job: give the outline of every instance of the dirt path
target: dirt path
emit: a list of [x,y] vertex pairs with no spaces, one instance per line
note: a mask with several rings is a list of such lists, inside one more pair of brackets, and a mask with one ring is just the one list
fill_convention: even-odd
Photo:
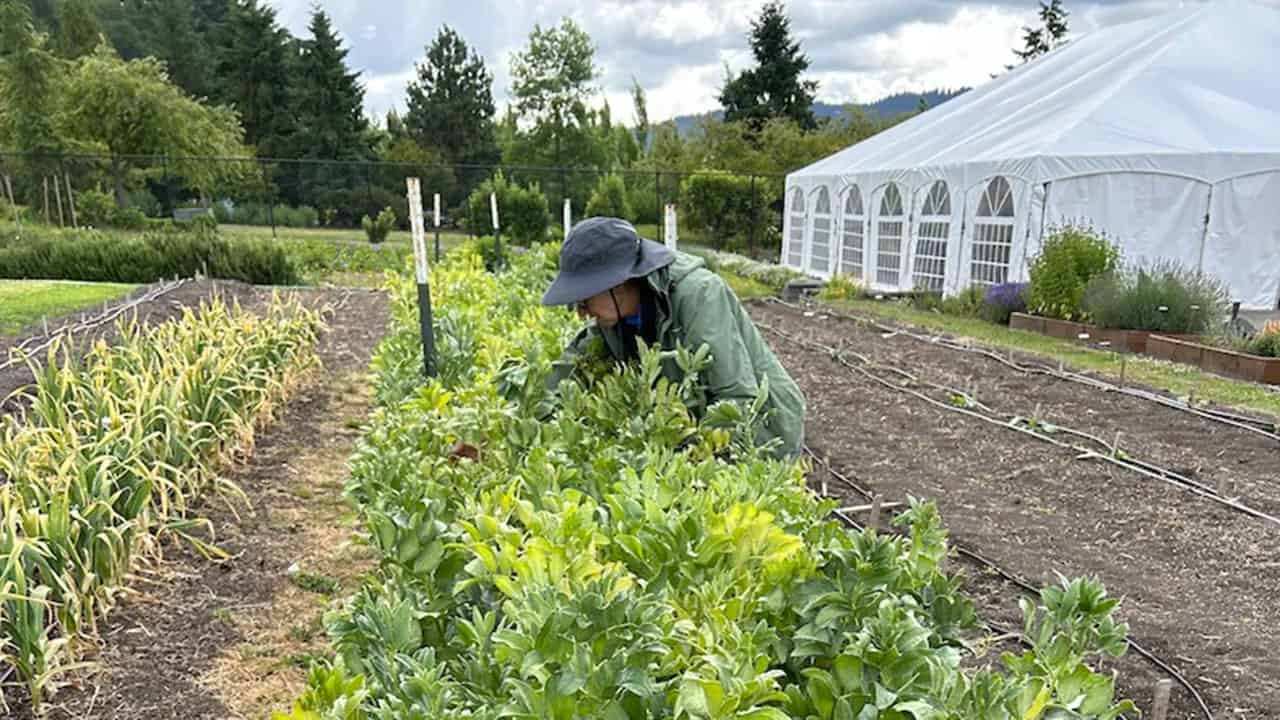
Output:
[[168,549],[166,565],[133,583],[138,593],[121,603],[102,626],[104,640],[99,671],[53,697],[50,717],[119,719],[264,718],[273,710],[286,710],[304,687],[308,659],[328,646],[320,622],[331,598],[349,594],[372,559],[364,549],[351,543],[352,520],[341,496],[348,459],[370,406],[371,390],[367,374],[368,361],[389,320],[386,297],[379,293],[332,291],[295,291],[308,304],[336,303],[338,307],[318,348],[325,369],[286,404],[281,416],[259,435],[252,458],[228,475],[249,497],[253,508],[232,513],[223,503],[211,503],[202,513],[216,524],[218,545],[234,555],[231,561],[213,565],[183,546]]
[[[1280,718],[1280,621],[1280,566],[1274,559],[1280,528],[1248,518],[1169,486],[1116,467],[1076,459],[1075,454],[931,405],[859,378],[824,353],[803,349],[767,331],[765,336],[806,393],[810,406],[806,432],[812,447],[838,467],[895,500],[908,494],[936,499],[954,537],[1037,584],[1057,582],[1055,574],[1096,576],[1125,601],[1121,614],[1135,638],[1180,669],[1204,693],[1216,717]],[[1246,434],[1236,437],[1188,415],[1150,405],[1139,408],[1044,378],[1005,378],[1004,371],[967,364],[961,354],[841,323],[815,320],[784,309],[754,305],[750,313],[759,320],[829,346],[839,345],[938,382],[961,385],[972,375],[983,403],[1028,414],[1038,402],[1055,418],[1089,429],[1125,427],[1125,435],[1160,461],[1204,474],[1232,472],[1256,502],[1277,503],[1280,490],[1264,468],[1275,467],[1280,450],[1260,447]],[[1119,662],[1121,690],[1146,707],[1157,674],[1141,659],[1129,657]],[[1001,586],[984,582],[978,599],[991,616],[1007,622],[1017,617],[1014,593],[998,598]],[[1187,693],[1174,689],[1175,718],[1200,718]]]

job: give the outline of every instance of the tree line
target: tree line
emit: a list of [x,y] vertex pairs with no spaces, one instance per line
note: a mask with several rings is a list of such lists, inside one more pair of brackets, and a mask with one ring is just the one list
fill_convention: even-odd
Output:
[[[779,176],[859,141],[902,119],[881,120],[851,107],[840,117],[818,120],[812,112],[818,84],[805,76],[810,66],[780,1],[764,5],[748,33],[753,65],[727,76],[719,95],[724,121],[705,119],[693,133],[681,134],[672,122],[650,123],[645,89],[634,82],[630,122],[619,122],[601,92],[595,42],[573,20],[532,28],[525,45],[509,58],[509,103],[500,115],[494,102],[493,74],[485,59],[447,24],[426,45],[399,112],[375,119],[366,116],[360,75],[347,64],[348,49],[324,10],[314,7],[306,35],[298,38],[281,27],[273,7],[258,0],[0,0],[0,150],[29,154],[100,153],[118,158],[95,171],[94,181],[122,207],[144,192],[189,200],[260,191],[261,199],[316,207],[318,222],[358,224],[359,217],[392,205],[403,216],[403,176],[425,173],[424,185],[442,190],[450,207],[465,208],[466,194],[492,173],[484,166],[542,166],[595,172],[510,173],[512,181],[584,207],[598,191],[616,192],[622,178],[627,206],[637,221],[657,222],[660,205],[680,196],[683,176],[722,170],[742,175],[739,182],[716,178],[724,213],[743,205],[749,183],[754,222],[762,203],[777,209],[782,188]],[[305,162],[271,164],[265,178],[252,163],[167,163],[164,168],[132,166],[132,155],[286,158]],[[369,161],[401,163],[372,170],[357,164]],[[47,176],[52,168],[28,168],[27,178]],[[662,173],[679,173],[664,186]]]

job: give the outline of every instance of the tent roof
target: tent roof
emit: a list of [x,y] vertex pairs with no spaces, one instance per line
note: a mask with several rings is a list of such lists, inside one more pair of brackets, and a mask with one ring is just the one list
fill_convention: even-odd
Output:
[[1163,157],[1212,154],[1280,153],[1280,41],[1280,11],[1241,0],[1219,0],[1095,32],[886,131],[791,174],[793,178],[835,176],[1043,158],[1088,158],[1093,162],[1108,156],[1140,157],[1149,166]]

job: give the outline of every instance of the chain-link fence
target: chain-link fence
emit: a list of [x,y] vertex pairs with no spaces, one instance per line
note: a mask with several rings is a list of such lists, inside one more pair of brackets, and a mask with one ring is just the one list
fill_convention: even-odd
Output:
[[570,200],[573,220],[598,212],[625,216],[656,241],[664,240],[664,207],[670,203],[677,208],[679,240],[764,257],[778,257],[784,180],[783,175],[716,171],[683,172],[663,169],[611,169],[501,165],[430,165],[391,162],[261,158],[236,158],[74,154],[43,155],[0,153],[0,222],[143,229],[148,223],[187,218],[202,211],[212,213],[221,224],[269,226],[273,233],[280,227],[358,229],[363,219],[391,207],[402,230],[408,227],[405,177],[420,177],[429,209],[433,193],[441,194],[443,226],[460,232],[487,233],[487,194],[495,187],[516,187],[525,201],[533,200],[533,212],[543,217],[550,237],[560,232],[564,200]]

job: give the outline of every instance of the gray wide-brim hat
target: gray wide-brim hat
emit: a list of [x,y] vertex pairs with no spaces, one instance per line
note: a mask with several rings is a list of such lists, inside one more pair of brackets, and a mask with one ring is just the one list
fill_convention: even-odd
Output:
[[641,238],[633,226],[625,220],[611,217],[594,217],[582,221],[572,228],[561,249],[559,274],[543,296],[542,303],[549,306],[575,304],[611,289],[635,278],[641,278],[675,261],[675,253],[664,245]]

